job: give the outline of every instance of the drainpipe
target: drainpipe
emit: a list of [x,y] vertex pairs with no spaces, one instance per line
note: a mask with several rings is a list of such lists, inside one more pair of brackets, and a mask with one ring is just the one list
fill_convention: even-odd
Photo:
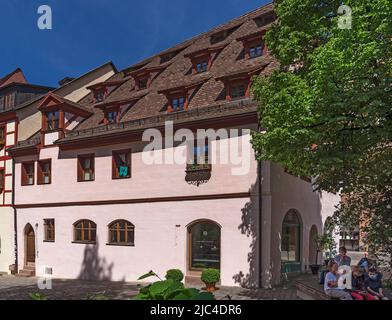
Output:
[[14,242],[15,248],[14,246],[15,258],[15,273],[18,273],[18,247],[17,228],[17,211],[15,207],[15,161],[13,158],[12,161],[12,207],[14,211]]
[[263,278],[262,261],[263,263],[262,256],[263,252],[262,247],[262,236],[263,220],[262,199],[262,161],[259,161],[258,166],[258,180],[259,206],[259,220],[260,218],[259,227],[259,268],[260,272],[259,281],[259,288],[263,288]]
[[[259,288],[263,288],[263,267],[262,265],[263,261],[262,254],[263,256],[262,243],[262,238],[263,220],[262,199],[262,161],[258,161],[258,179],[259,209],[259,271],[260,269],[259,276]],[[260,133],[262,129],[260,121],[259,113],[257,119],[257,132]]]

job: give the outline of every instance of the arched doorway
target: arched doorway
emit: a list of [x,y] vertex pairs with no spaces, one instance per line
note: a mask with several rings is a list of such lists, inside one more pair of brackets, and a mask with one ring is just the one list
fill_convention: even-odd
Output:
[[33,227],[29,224],[27,224],[25,228],[25,261],[26,265],[35,263],[36,252],[35,247],[35,233]]
[[313,225],[310,230],[309,235],[309,258],[308,256],[309,265],[316,265],[320,263],[317,251],[317,245],[315,241],[318,235],[318,230],[316,225]]
[[191,271],[200,271],[206,268],[213,268],[220,269],[221,257],[221,227],[215,222],[207,220],[203,220],[192,223],[188,228],[188,269]]
[[282,273],[288,273],[301,271],[301,241],[302,225],[300,216],[298,212],[294,210],[290,210],[286,215],[283,221],[282,225],[281,248],[281,255]]

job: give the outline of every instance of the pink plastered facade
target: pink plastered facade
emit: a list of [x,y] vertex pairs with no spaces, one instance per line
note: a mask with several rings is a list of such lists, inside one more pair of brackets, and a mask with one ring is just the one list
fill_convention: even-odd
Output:
[[[212,221],[220,227],[220,265],[222,285],[253,287],[266,286],[280,281],[280,236],[283,219],[288,211],[296,210],[302,219],[301,244],[301,267],[303,271],[309,264],[309,231],[314,224],[321,233],[323,220],[320,195],[314,192],[311,184],[288,174],[280,167],[267,162],[262,164],[260,170],[251,147],[249,170],[245,175],[232,175],[233,164],[213,164],[211,180],[198,187],[185,183],[185,164],[145,164],[143,160],[143,143],[136,142],[89,149],[64,151],[56,147],[42,148],[38,156],[20,157],[16,159],[16,194],[18,241],[18,253],[19,269],[23,268],[26,257],[26,239],[23,231],[28,224],[34,227],[36,238],[36,276],[47,276],[48,267],[53,278],[95,279],[119,281],[135,281],[143,274],[152,270],[163,276],[168,269],[179,268],[188,276],[196,274],[190,269],[190,249],[189,226],[199,221]],[[52,183],[48,185],[21,186],[21,162],[50,158],[52,162]],[[135,246],[114,246],[108,244],[108,224],[119,219],[127,220],[135,226]],[[112,150],[132,149],[131,179],[112,180]],[[86,244],[74,243],[73,223],[83,219],[92,220],[97,226],[97,244]],[[77,182],[77,155],[95,154],[95,182]],[[44,219],[55,219],[55,242],[44,242]],[[212,149],[219,150],[228,146],[218,140],[211,143]],[[250,147],[250,135],[237,138]],[[262,177],[260,186],[259,181],[260,172]]]

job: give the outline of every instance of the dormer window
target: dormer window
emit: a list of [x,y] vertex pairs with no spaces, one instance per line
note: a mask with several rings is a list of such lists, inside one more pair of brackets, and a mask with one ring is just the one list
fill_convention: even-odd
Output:
[[242,83],[237,83],[230,85],[230,98],[233,99],[238,99],[246,97],[247,93],[247,86],[244,82]]
[[196,72],[198,73],[202,73],[207,71],[208,64],[207,60],[203,60],[205,61],[199,62],[196,64]]
[[172,112],[184,111],[186,102],[186,100],[184,96],[180,96],[182,97],[177,97],[172,99],[171,102]]
[[54,131],[59,129],[60,121],[59,122],[60,115],[59,111],[50,111],[52,112],[47,112],[45,113],[46,125],[46,130],[49,131]]
[[149,83],[149,78],[147,77],[142,77],[137,80],[137,85],[139,90],[142,90],[147,88]]
[[249,57],[250,59],[258,57],[263,55],[263,45],[264,44],[260,43],[249,47]]
[[106,122],[106,124],[113,124],[118,122],[119,118],[119,114],[120,114],[118,110],[111,110],[106,112],[106,118],[105,116]]
[[105,98],[106,94],[106,90],[104,89],[99,89],[94,92],[94,97],[96,102],[102,102]]
[[250,35],[248,35],[244,37],[238,38],[237,41],[241,41],[243,44],[245,55],[245,59],[251,59],[262,56],[262,55],[266,53],[266,47],[263,39],[264,35],[264,32],[259,31]]

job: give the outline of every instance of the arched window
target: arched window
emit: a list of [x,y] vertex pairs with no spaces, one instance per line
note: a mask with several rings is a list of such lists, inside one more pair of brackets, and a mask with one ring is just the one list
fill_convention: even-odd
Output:
[[85,243],[95,243],[96,241],[96,231],[97,227],[95,223],[93,221],[87,220],[80,220],[74,224],[74,242]]
[[189,241],[188,247],[189,251],[189,270],[201,270],[205,268],[213,268],[220,269],[220,263],[221,257],[220,253],[221,237],[221,228],[216,222],[205,220],[207,221],[197,221],[188,227]]
[[109,226],[109,244],[118,245],[130,246],[134,246],[134,234],[135,228],[133,224],[128,221],[124,220],[119,220],[112,222]]
[[301,250],[300,252],[301,244],[301,221],[299,215],[295,210],[290,210],[286,215],[283,221],[282,228],[281,251],[281,259],[283,268],[283,272],[287,273],[288,272],[301,271],[301,256],[300,258]]

